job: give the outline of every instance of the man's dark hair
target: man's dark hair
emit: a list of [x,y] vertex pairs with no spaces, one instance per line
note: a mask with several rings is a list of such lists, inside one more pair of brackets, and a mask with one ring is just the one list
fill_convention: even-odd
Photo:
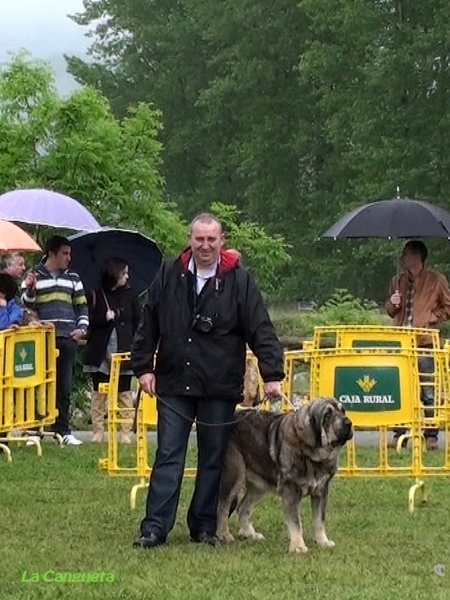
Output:
[[64,246],[71,246],[71,242],[65,237],[57,234],[52,236],[46,241],[45,248],[45,254],[47,255],[51,252],[55,254]]
[[102,288],[106,291],[111,291],[112,289],[117,283],[122,273],[129,264],[123,259],[119,257],[112,257],[107,259],[106,259],[101,268],[100,273],[100,283]]
[[13,277],[7,273],[0,272],[0,293],[4,294],[6,300],[8,301],[12,300],[15,296],[17,292],[17,285]]
[[425,263],[428,255],[428,251],[427,247],[423,241],[419,240],[410,240],[404,245],[404,250],[409,250],[412,254],[420,255],[422,263]]

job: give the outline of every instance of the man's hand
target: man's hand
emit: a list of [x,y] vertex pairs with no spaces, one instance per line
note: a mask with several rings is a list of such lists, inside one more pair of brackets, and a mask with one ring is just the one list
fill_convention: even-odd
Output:
[[276,398],[282,396],[282,389],[281,382],[277,381],[272,381],[274,382],[268,382],[264,383],[264,396],[271,399]]
[[156,392],[156,379],[154,373],[147,373],[139,376],[139,382],[141,387],[143,391],[152,396],[155,396]]
[[395,308],[399,308],[401,306],[402,300],[402,296],[398,290],[397,290],[391,295],[390,300],[391,303]]
[[84,339],[85,335],[85,334],[84,330],[80,329],[75,329],[70,333],[70,337],[76,342],[81,341],[79,340]]
[[25,284],[28,291],[34,291],[36,287],[36,276],[34,271],[29,271],[26,276],[25,280]]

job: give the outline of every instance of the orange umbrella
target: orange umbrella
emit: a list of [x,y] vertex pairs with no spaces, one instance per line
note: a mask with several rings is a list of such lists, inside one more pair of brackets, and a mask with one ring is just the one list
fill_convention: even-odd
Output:
[[10,221],[0,220],[0,253],[23,252],[32,252],[43,251],[31,236],[19,227]]

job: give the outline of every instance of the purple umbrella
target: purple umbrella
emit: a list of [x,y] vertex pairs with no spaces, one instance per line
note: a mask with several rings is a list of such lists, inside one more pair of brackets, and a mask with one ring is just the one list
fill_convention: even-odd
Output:
[[97,231],[102,227],[87,209],[77,201],[70,197],[56,192],[44,189],[18,189],[0,195],[0,218],[10,221],[23,222],[30,224],[43,225],[65,229],[70,229],[80,231]]

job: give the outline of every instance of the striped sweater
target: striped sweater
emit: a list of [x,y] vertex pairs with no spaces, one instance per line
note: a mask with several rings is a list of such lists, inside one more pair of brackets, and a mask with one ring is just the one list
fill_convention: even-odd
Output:
[[56,335],[60,337],[69,337],[73,330],[79,328],[86,332],[89,324],[87,302],[82,282],[78,274],[67,270],[62,271],[56,276],[52,275],[41,261],[35,269],[36,279],[36,289],[30,292],[26,287],[24,279],[21,285],[21,300],[26,307],[34,309],[37,313],[40,320],[53,322],[56,328]]

